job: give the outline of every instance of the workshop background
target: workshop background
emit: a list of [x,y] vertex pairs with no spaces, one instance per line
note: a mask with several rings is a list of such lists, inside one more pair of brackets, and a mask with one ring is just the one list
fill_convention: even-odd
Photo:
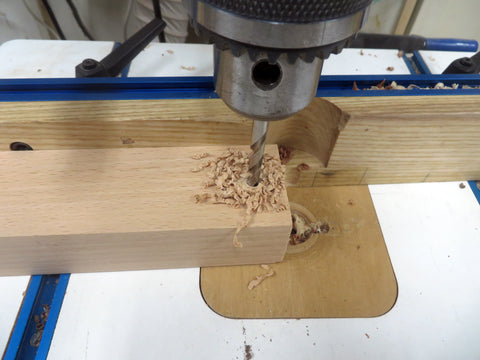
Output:
[[[429,37],[454,37],[480,40],[480,22],[476,21],[480,10],[480,1],[473,0],[375,0],[370,11],[368,22],[361,31],[394,34],[414,34]],[[97,40],[123,41],[126,35],[130,35],[154,17],[152,0],[72,0],[82,20],[92,37]],[[0,43],[13,39],[53,39],[57,36],[46,28],[53,27],[40,0],[0,0]],[[168,42],[176,42],[195,41],[194,34],[188,33],[187,26],[188,22],[186,13],[182,11],[181,0],[161,0],[162,14],[168,24],[166,35]],[[49,3],[67,40],[82,40],[87,38],[74,20],[71,9],[65,0],[50,0]]]

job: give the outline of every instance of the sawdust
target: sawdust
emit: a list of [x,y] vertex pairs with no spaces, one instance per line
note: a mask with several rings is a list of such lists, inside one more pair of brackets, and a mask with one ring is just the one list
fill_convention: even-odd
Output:
[[257,212],[280,212],[287,209],[287,205],[280,199],[285,187],[284,181],[285,169],[281,164],[279,160],[274,158],[270,154],[265,154],[262,166],[261,175],[262,181],[255,187],[247,185],[249,156],[247,152],[231,148],[214,160],[206,160],[196,168],[190,170],[195,173],[208,169],[207,178],[204,184],[204,191],[193,196],[196,203],[209,202],[216,204],[225,204],[235,208],[244,208],[245,212],[236,229],[233,241],[234,247],[244,247],[238,239],[238,235],[242,229],[246,228]]
[[263,274],[257,275],[255,279],[251,280],[248,285],[248,290],[252,290],[258,286],[267,278],[275,275],[275,271],[268,265],[261,265],[262,269],[266,270],[267,272]]

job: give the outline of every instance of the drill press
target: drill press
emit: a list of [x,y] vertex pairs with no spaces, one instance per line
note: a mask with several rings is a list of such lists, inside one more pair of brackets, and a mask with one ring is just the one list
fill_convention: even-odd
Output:
[[251,148],[252,152],[249,162],[250,176],[248,180],[249,185],[254,186],[259,183],[268,122],[287,118],[306,107],[315,95],[323,62],[332,53],[338,54],[347,43],[358,31],[365,21],[371,0],[183,0],[196,32],[205,40],[214,44],[214,76],[216,91],[223,100],[231,109],[253,120]]

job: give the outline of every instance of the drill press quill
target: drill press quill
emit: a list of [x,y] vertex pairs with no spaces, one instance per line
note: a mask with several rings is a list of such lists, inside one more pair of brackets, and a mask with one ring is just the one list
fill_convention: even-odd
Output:
[[315,95],[324,59],[332,53],[338,54],[365,22],[371,0],[183,0],[196,32],[205,40],[214,44],[214,76],[216,91],[226,104],[235,111],[253,120],[251,148],[252,152],[249,162],[249,185],[254,186],[259,184],[266,136],[269,121],[281,120],[293,115],[307,106]]

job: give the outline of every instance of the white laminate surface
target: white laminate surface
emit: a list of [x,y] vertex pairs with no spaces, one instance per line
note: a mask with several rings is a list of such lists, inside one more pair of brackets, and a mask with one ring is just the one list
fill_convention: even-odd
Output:
[[[480,283],[477,279],[480,269],[480,207],[469,187],[461,188],[458,182],[444,183],[369,186],[397,279],[399,291],[397,302],[391,311],[381,317],[348,319],[234,320],[224,318],[214,313],[204,302],[199,290],[199,270],[195,269],[72,275],[48,358],[49,360],[78,359],[153,359],[164,358],[187,359],[246,359],[245,345],[249,345],[256,359],[453,359],[480,359],[480,344],[478,340],[480,316]],[[262,286],[253,291],[266,291]]]

